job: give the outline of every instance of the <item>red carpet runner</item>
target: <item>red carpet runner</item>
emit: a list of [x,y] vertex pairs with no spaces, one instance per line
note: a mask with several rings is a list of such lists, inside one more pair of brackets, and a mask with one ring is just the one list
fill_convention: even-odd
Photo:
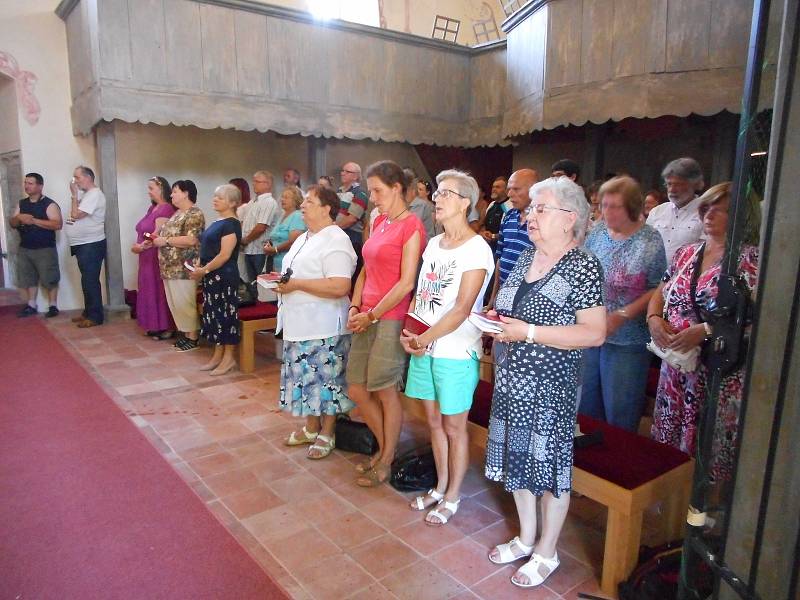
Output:
[[289,597],[259,567],[93,380],[48,331],[38,318],[17,319],[9,307],[0,309],[0,346],[3,356],[0,369],[0,599],[239,599]]

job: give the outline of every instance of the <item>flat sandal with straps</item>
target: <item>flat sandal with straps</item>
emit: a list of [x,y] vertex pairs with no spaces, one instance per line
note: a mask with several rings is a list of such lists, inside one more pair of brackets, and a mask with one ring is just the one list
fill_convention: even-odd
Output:
[[[512,584],[524,588],[535,587],[542,584],[558,567],[560,562],[556,551],[552,559],[547,559],[536,553],[531,554],[531,559],[514,574],[511,579]],[[513,578],[518,574],[524,575],[529,579],[529,583],[522,583]],[[544,574],[541,573],[544,569]]]

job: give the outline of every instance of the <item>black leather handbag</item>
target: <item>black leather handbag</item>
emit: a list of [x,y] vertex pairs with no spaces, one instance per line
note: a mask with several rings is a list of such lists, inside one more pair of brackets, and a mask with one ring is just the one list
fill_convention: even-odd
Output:
[[432,489],[436,486],[438,479],[432,450],[430,446],[425,446],[410,451],[400,456],[392,463],[390,484],[399,491],[416,491]]
[[336,449],[368,455],[372,455],[376,453],[378,449],[378,443],[376,438],[365,423],[354,421],[350,419],[347,415],[342,414],[337,417],[335,428]]

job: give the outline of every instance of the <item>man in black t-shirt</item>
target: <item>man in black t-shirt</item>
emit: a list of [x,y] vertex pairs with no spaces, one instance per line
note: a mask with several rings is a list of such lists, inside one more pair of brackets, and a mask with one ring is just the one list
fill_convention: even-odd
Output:
[[16,265],[16,282],[26,306],[18,314],[19,318],[37,314],[37,295],[39,284],[48,291],[49,308],[45,316],[49,318],[58,315],[57,297],[60,272],[56,245],[55,232],[61,229],[63,224],[60,208],[56,202],[42,194],[43,186],[43,177],[38,173],[27,173],[24,180],[24,189],[28,197],[22,199],[10,220],[10,225],[18,231],[20,239]]

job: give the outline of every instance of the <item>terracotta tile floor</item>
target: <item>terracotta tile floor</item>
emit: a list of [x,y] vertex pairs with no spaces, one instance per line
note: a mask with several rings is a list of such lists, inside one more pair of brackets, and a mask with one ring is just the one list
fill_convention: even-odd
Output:
[[[604,507],[584,498],[574,499],[559,549],[563,567],[543,587],[523,591],[508,582],[515,566],[495,566],[485,557],[490,547],[517,535],[512,498],[482,477],[482,450],[474,447],[460,512],[448,526],[438,529],[424,525],[422,514],[407,510],[408,494],[400,494],[388,486],[364,490],[354,485],[353,463],[360,457],[338,451],[323,461],[307,461],[304,448],[285,448],[280,440],[301,421],[275,410],[280,367],[273,357],[271,336],[257,336],[257,369],[251,374],[232,373],[218,378],[196,370],[209,357],[209,348],[183,354],[173,351],[170,342],[157,342],[143,336],[133,321],[120,314],[112,315],[104,326],[79,331],[66,314],[45,322],[60,341],[100,383],[112,399],[266,571],[273,575],[295,598],[346,598],[435,600],[441,598],[576,598],[580,591],[597,594],[605,521]],[[414,421],[404,423],[400,450],[425,442],[425,425]],[[14,298],[4,293],[0,301]]]

